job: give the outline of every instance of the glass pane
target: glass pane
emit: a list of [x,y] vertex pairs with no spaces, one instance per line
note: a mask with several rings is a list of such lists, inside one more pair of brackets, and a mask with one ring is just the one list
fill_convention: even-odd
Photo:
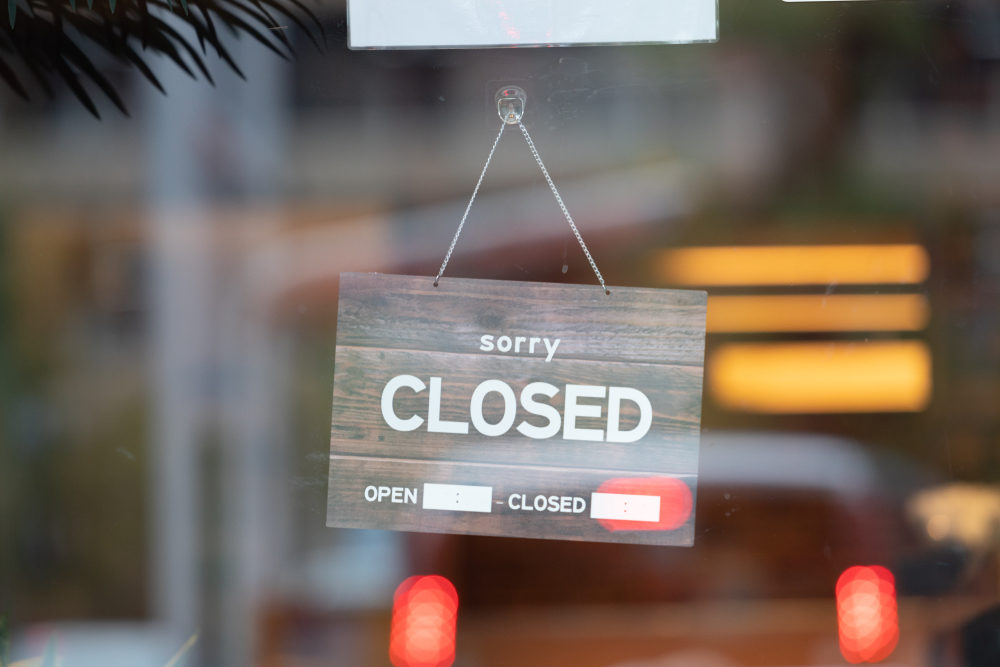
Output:
[[[515,49],[349,50],[346,4],[191,0],[186,3],[82,3],[11,3],[16,21],[0,31],[0,601],[4,659],[16,665],[325,665],[824,666],[862,662],[933,667],[1000,664],[997,653],[1000,497],[1000,12],[991,2],[720,2],[718,43]],[[693,547],[685,548],[326,527],[335,349],[341,272],[436,275],[499,128],[495,94],[512,85],[527,92],[523,121],[609,286],[707,290],[708,316]],[[596,277],[516,126],[502,136],[444,276],[597,286]]]

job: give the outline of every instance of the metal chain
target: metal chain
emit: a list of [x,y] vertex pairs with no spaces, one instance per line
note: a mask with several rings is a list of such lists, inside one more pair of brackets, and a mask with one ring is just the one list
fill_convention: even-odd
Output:
[[568,210],[562,199],[531,138],[525,125],[519,121],[518,125],[534,158],[538,165],[570,227],[605,293],[611,295],[606,285],[604,279]]
[[462,231],[482,183],[486,172],[489,166],[505,128],[506,122],[502,120],[499,132],[495,139],[466,208],[446,254],[434,281],[434,286],[437,287],[439,280],[443,274],[456,246],[457,242]]
[[[518,119],[518,125],[532,154],[552,192],[562,212],[606,295],[610,295],[610,291],[607,287],[604,279],[556,187],[535,146],[525,125]],[[495,139],[458,227],[434,281],[434,286],[437,287],[440,280],[453,253],[491,161],[507,123],[502,121],[500,129]]]

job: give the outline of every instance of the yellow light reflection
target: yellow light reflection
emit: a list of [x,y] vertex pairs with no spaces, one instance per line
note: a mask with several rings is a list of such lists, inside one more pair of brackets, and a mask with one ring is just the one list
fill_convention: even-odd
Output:
[[1000,520],[1000,487],[982,484],[954,483],[946,486],[923,490],[907,500],[906,509],[910,517],[925,525],[928,536],[934,540],[953,539],[974,550],[992,549],[1000,540],[996,528]]
[[707,327],[709,332],[721,333],[742,332],[809,332],[832,331],[918,331],[926,327],[929,317],[929,307],[926,297],[914,294],[891,295],[844,295],[710,296],[708,302]]
[[892,341],[888,342],[848,342],[729,344],[716,350],[707,369],[709,387],[714,399],[727,408],[749,412],[772,413],[908,412],[923,410],[929,402],[932,384],[931,355],[927,345],[917,341]]
[[887,244],[881,245],[769,246],[723,247],[696,247],[661,251],[656,260],[659,277],[666,282],[681,285],[717,286],[762,285],[896,284],[915,284],[925,281],[929,272],[929,258],[924,247],[913,244]]

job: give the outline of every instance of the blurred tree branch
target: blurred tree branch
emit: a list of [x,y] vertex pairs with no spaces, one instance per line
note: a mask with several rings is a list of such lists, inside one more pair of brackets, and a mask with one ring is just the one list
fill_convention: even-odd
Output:
[[53,94],[53,80],[61,80],[94,117],[101,117],[84,83],[90,80],[124,115],[128,112],[118,90],[93,61],[101,51],[127,67],[136,70],[161,92],[165,91],[149,64],[150,55],[165,56],[194,79],[199,74],[215,85],[204,58],[212,51],[242,78],[246,78],[226,46],[225,31],[234,36],[247,35],[286,60],[294,54],[287,33],[291,26],[299,28],[317,48],[324,34],[314,13],[300,0],[6,0],[9,22],[0,33],[0,80],[24,100],[31,99],[25,81],[33,80],[50,98]]

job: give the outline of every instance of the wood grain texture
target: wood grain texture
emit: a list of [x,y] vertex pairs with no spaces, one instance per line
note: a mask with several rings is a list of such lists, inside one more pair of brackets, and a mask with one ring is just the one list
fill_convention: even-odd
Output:
[[[622,364],[556,359],[548,363],[541,359],[385,350],[340,347],[338,353],[334,384],[332,450],[338,453],[428,459],[634,469],[637,459],[650,469],[681,473],[696,473],[701,385],[701,369],[647,364]],[[423,427],[404,433],[387,428],[380,410],[381,391],[390,378],[401,373],[411,374],[427,383],[432,376],[442,377],[441,416],[444,420],[470,422],[470,398],[477,384],[492,377],[508,383],[517,395],[529,381],[546,381],[560,388],[572,383],[639,388],[648,396],[655,412],[649,435],[634,443],[587,442],[561,439],[533,440],[512,429],[506,436],[485,437],[469,425],[470,435],[449,435],[427,432],[428,392],[399,391],[394,404],[400,417],[417,414],[426,420]],[[631,403],[623,403],[622,428],[631,428],[638,419]],[[492,423],[501,420],[499,399],[485,404],[484,416]],[[578,425],[585,428],[605,428],[607,411],[602,408],[603,419],[578,419]],[[545,423],[519,407],[515,422]],[[563,414],[565,390],[547,401]],[[602,404],[597,398],[586,403]]]
[[[331,461],[328,525],[662,544],[685,544],[694,527],[661,534],[609,532],[589,517],[525,518],[524,513],[454,517],[412,507],[403,512],[357,501],[357,485],[362,477],[374,484],[421,485],[430,474],[462,485],[492,474],[501,484],[528,484],[539,493],[589,489],[616,475],[661,475],[682,478],[694,488],[697,474],[703,368],[706,297],[704,292],[611,287],[610,297],[597,287],[484,280],[442,279],[436,289],[431,278],[368,274],[341,274],[331,437]],[[470,424],[468,435],[433,433],[427,430],[429,391],[400,390],[392,403],[401,419],[416,414],[425,420],[420,428],[402,433],[387,426],[381,411],[381,394],[388,380],[404,373],[429,384],[430,377],[441,377],[441,419],[470,423],[470,397],[478,384],[489,379],[502,380],[517,394],[530,382],[547,382],[560,389],[555,397],[545,400],[564,416],[566,384],[631,387],[649,397],[653,422],[647,435],[633,444],[564,440],[562,432],[544,441],[525,437],[513,428],[498,437],[483,436]],[[521,353],[480,350],[483,334],[525,338]],[[601,406],[601,418],[580,418],[579,428],[605,428],[607,401],[586,398],[582,403]],[[495,394],[484,403],[484,419],[494,424],[502,415],[502,400]],[[528,354],[528,338],[559,339],[559,346],[548,363],[541,342]],[[623,402],[622,428],[631,428],[639,418],[633,403]],[[538,426],[546,421],[518,406],[514,426],[523,420]]]
[[[433,462],[415,460],[332,456],[331,460],[328,526],[363,528],[390,528],[396,530],[584,541],[617,542],[677,546],[692,546],[694,531],[694,507],[686,522],[673,531],[609,531],[589,516],[591,494],[607,479],[625,477],[644,477],[647,473],[574,469]],[[493,511],[489,513],[431,510],[422,509],[423,482],[470,485],[487,485],[492,487]],[[511,494],[524,494],[529,500],[538,494],[584,498],[588,508],[581,514],[515,510],[508,503]],[[415,504],[367,501],[364,491],[369,484],[416,489],[418,500]],[[694,495],[697,480],[695,474],[675,477],[688,485]]]
[[465,352],[480,355],[478,344],[480,334],[541,335],[561,339],[559,358],[703,366],[707,293],[700,291],[612,287],[610,297],[595,286],[442,278],[437,289],[428,277],[346,273],[341,275],[337,345],[457,353]]

